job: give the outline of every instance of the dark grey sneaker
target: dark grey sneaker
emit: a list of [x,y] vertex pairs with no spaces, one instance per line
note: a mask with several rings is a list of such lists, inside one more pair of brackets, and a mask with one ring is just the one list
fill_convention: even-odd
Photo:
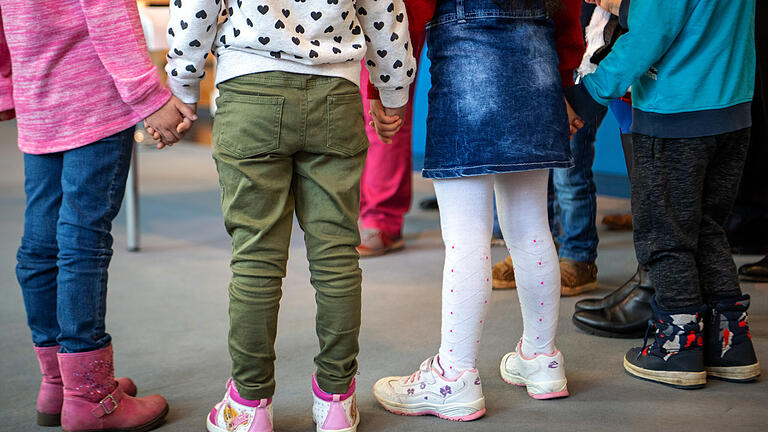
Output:
[[705,325],[706,342],[704,347],[705,353],[705,365],[708,376],[719,379],[735,382],[745,382],[754,381],[760,374],[760,365],[757,359],[749,331],[747,310],[750,302],[750,296],[746,294],[741,297],[732,299],[722,300],[710,306],[709,315]]
[[630,375],[640,379],[659,383],[682,389],[694,389],[705,387],[707,374],[704,364],[703,335],[705,306],[685,310],[667,311],[660,310],[653,297],[651,304],[655,318],[649,322],[649,331],[652,327],[656,329],[653,343],[648,345],[648,332],[642,347],[631,348],[624,357],[624,368]]

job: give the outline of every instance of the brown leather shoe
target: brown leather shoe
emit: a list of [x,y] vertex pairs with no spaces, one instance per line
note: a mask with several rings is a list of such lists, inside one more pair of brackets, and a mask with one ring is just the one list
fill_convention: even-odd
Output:
[[495,264],[492,269],[492,288],[498,290],[511,289],[515,289],[516,285],[513,262],[509,254],[504,260]]
[[606,226],[609,230],[622,231],[629,231],[633,230],[632,217],[631,213],[625,213],[623,214],[612,214],[604,216],[601,223]]
[[565,297],[578,295],[593,290],[597,288],[597,266],[593,263],[581,262],[565,258],[560,258],[561,286],[561,296]]

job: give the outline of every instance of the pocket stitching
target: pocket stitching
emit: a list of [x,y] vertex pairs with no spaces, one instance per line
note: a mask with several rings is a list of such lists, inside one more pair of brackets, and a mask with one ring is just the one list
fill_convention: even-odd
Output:
[[247,158],[261,155],[279,148],[279,141],[283,107],[285,98],[278,95],[245,95],[225,93],[220,96],[222,102],[237,102],[263,106],[274,106],[274,113],[271,120],[274,127],[270,143],[255,151],[245,151],[241,149],[231,140],[227,137],[225,132],[228,128],[229,121],[227,116],[223,119],[221,127],[218,132],[218,141],[220,145],[235,156],[242,158]]

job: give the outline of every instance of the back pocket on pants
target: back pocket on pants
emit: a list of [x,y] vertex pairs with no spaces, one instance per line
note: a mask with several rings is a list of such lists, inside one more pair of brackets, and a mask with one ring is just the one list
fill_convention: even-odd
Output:
[[327,128],[327,148],[346,156],[354,156],[367,148],[368,144],[364,123],[362,98],[359,92],[352,94],[328,95],[327,100],[328,123]]
[[239,158],[248,158],[262,155],[277,150],[279,146],[281,124],[284,96],[240,95],[242,94],[223,93],[219,99],[213,134],[218,150]]

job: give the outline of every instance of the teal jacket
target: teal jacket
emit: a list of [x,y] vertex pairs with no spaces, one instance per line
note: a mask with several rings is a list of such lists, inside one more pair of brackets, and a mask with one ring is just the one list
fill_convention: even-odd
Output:
[[606,106],[632,88],[633,110],[633,132],[656,137],[675,138],[715,135],[745,128],[751,125],[750,111],[755,79],[754,13],[756,0],[631,0],[623,0],[621,19],[630,31],[618,39],[612,51],[600,64],[596,71],[583,79],[583,86],[594,101]]

